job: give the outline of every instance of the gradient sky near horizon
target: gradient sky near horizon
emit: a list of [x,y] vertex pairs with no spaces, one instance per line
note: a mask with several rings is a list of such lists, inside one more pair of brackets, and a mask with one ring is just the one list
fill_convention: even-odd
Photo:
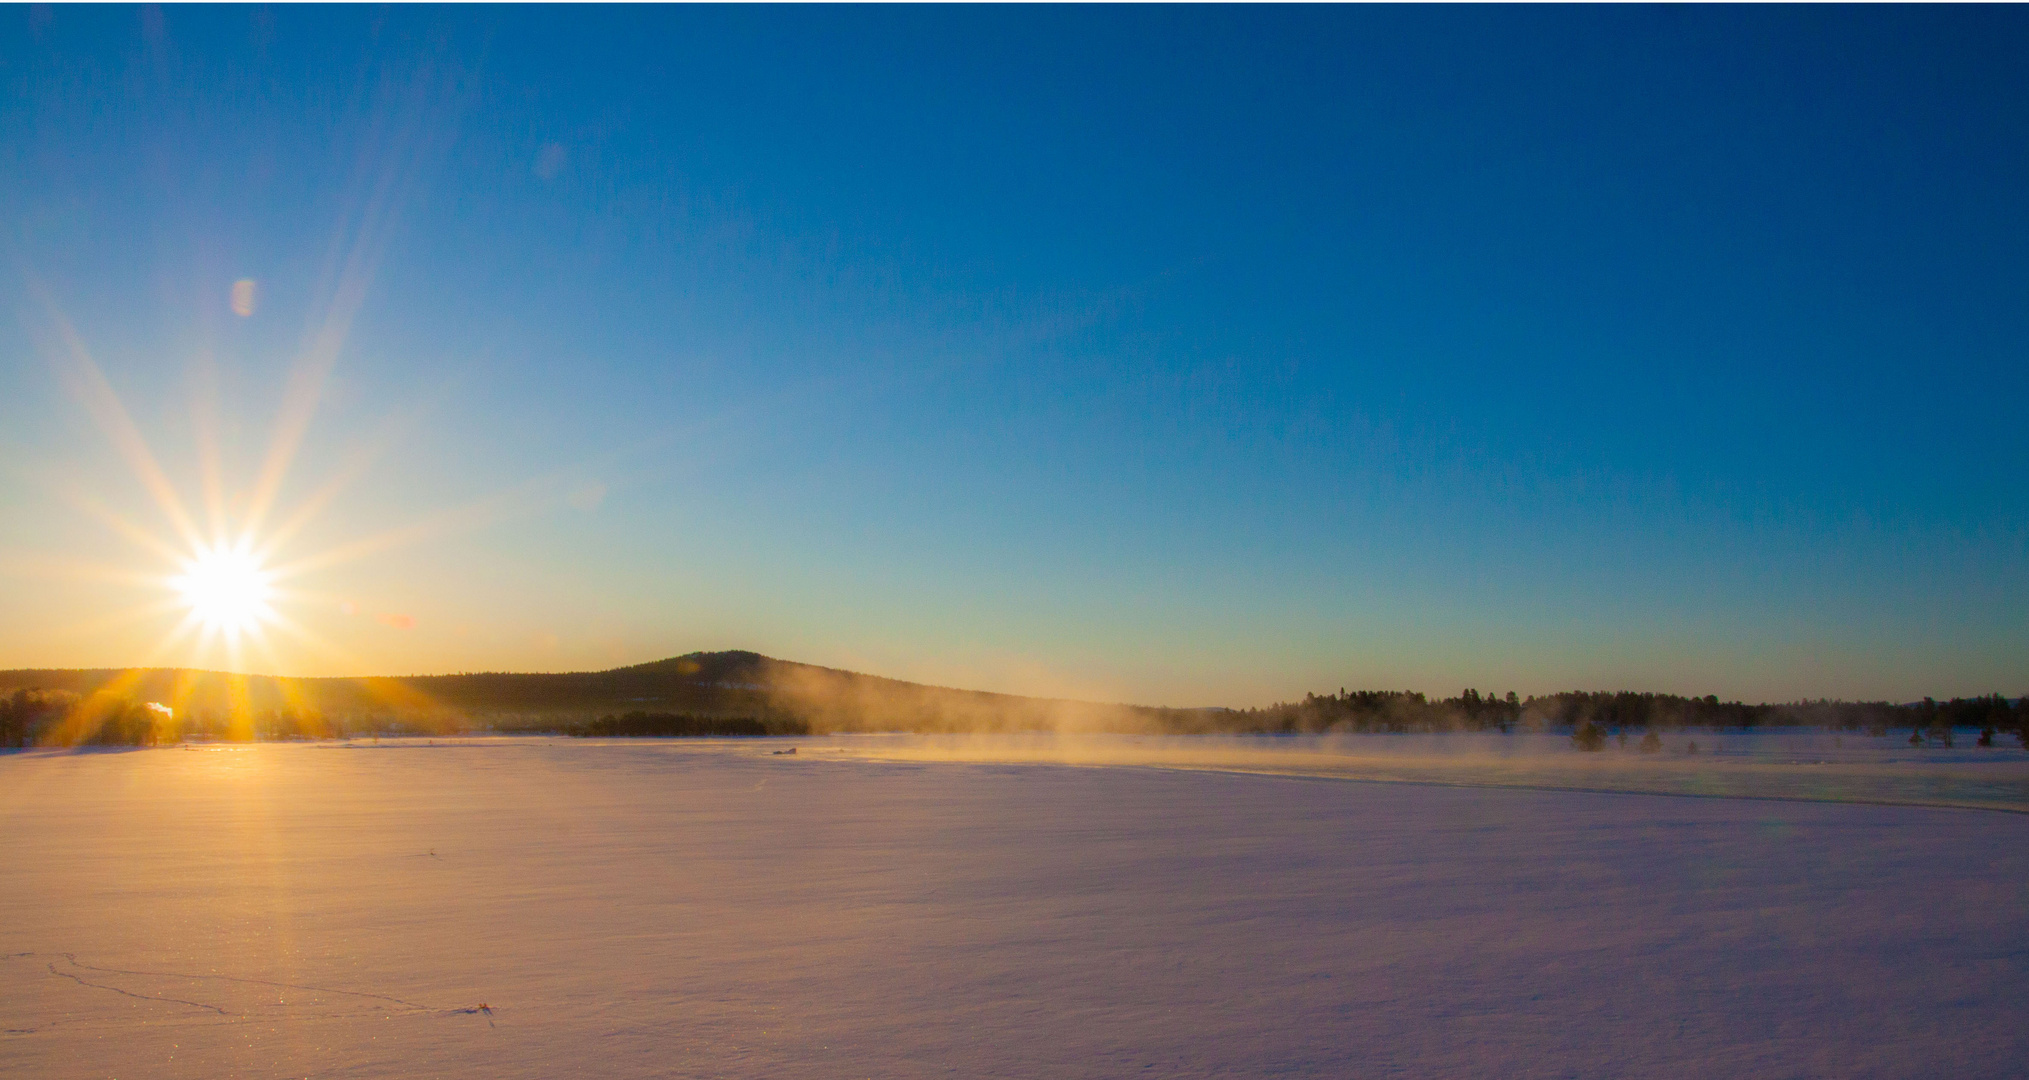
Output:
[[299,675],[603,668],[724,647],[950,685],[1178,705],[1252,705],[1345,687],[1542,691],[1628,687],[1765,700],[2029,692],[2029,13],[2020,8],[34,8],[0,10],[0,246],[12,309],[0,323],[0,668],[227,663],[168,636],[164,559],[130,534],[177,538],[119,433],[122,412],[168,484],[195,508],[211,473],[235,528],[296,432],[269,525],[308,510],[277,558],[309,565],[276,606],[302,633],[271,635],[240,667]]

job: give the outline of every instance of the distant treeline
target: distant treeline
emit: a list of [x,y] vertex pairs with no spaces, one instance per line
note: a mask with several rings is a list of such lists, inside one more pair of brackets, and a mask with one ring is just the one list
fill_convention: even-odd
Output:
[[1453,699],[1429,700],[1422,692],[1396,691],[1341,691],[1335,695],[1307,694],[1303,701],[1229,712],[1218,718],[1220,728],[1238,733],[1417,732],[1494,729],[1506,732],[1520,723],[1528,705],[1511,692],[1502,697],[1469,689]]
[[21,689],[0,695],[0,746],[59,745],[154,745],[187,741],[277,741],[413,734],[457,734],[466,727],[436,720],[425,726],[378,714],[330,719],[314,709],[246,709],[236,714],[209,710],[178,714],[162,704],[106,693],[83,695],[65,690]]
[[[440,721],[421,728],[380,716],[331,719],[309,710],[270,709],[251,712],[237,719],[207,714],[176,716],[167,706],[108,695],[82,696],[72,692],[24,689],[0,695],[0,746],[59,745],[112,745],[143,746],[192,741],[284,741],[414,734],[447,735],[470,731],[468,727],[448,727]],[[584,737],[753,737],[809,734],[809,725],[790,717],[729,717],[637,711],[544,729]]]
[[622,716],[606,716],[567,728],[569,735],[580,737],[761,737],[775,735],[808,735],[808,726],[797,721],[782,719],[765,720],[749,717],[718,717],[636,711]]
[[1458,696],[1434,701],[1417,691],[1341,691],[1335,695],[1307,695],[1303,701],[1229,712],[1214,722],[1220,730],[1243,733],[1408,732],[1580,729],[1592,724],[1607,730],[1804,726],[1882,734],[1899,727],[1921,732],[1966,728],[2017,732],[2029,746],[2029,696],[2012,702],[1999,694],[1939,702],[1928,698],[1913,704],[1809,700],[1785,704],[1749,704],[1666,694],[1627,692],[1568,692],[1522,699],[1512,691],[1502,696],[1467,689]]
[[414,734],[451,735],[480,730],[596,736],[744,737],[858,731],[944,732],[1047,731],[1159,734],[1250,734],[1489,731],[1561,731],[1597,746],[1607,734],[1664,729],[1739,729],[1802,726],[1876,734],[1907,729],[1912,742],[1951,742],[1953,729],[1979,729],[1982,746],[2009,731],[2029,747],[2029,701],[1993,695],[1906,704],[1809,700],[1783,704],[1750,704],[1656,693],[1570,692],[1532,697],[1469,690],[1438,700],[1410,691],[1346,691],[1253,709],[1164,709],[1041,700],[917,686],[826,670],[778,666],[803,680],[768,694],[740,686],[738,708],[595,713],[590,706],[572,715],[489,714],[436,707],[399,709],[389,705],[332,714],[308,704],[224,709],[211,704],[177,711],[125,688],[88,690],[22,688],[0,694],[0,745],[151,745],[187,741],[267,741]]
[[162,741],[176,741],[177,733],[162,730],[165,709],[126,699],[92,700],[66,691],[21,690],[0,696],[0,746],[15,747],[47,741],[73,745],[152,745]]

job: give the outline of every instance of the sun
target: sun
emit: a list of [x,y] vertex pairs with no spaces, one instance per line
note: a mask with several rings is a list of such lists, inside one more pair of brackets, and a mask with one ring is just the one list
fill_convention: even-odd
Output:
[[271,575],[248,548],[219,546],[200,550],[186,562],[183,573],[170,581],[189,606],[191,616],[207,629],[233,635],[256,630],[271,617]]

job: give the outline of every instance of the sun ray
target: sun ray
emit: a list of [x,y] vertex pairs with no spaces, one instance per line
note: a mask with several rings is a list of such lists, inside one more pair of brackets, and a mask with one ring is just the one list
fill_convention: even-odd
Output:
[[231,628],[219,628],[217,632],[224,643],[228,669],[236,673],[245,672],[244,652],[240,634]]
[[191,656],[201,662],[212,653],[213,639],[219,635],[216,630],[193,615],[186,617],[183,625],[178,628],[186,633],[195,635],[195,641],[191,650]]
[[271,626],[322,653],[356,669],[360,666],[358,658],[353,654],[284,615],[277,614],[271,620]]
[[207,350],[199,356],[194,366],[190,405],[198,459],[201,493],[214,543],[224,542],[228,532],[223,463],[218,437],[219,428],[217,370],[216,360]]
[[258,654],[260,658],[266,661],[267,674],[279,678],[281,669],[279,660],[274,651],[268,635],[264,634],[250,634],[245,637],[245,643],[250,650]]
[[[161,561],[167,571],[148,575],[66,558],[18,559],[0,552],[0,572],[114,581],[169,593],[82,625],[83,633],[184,612],[150,651],[150,658],[183,649],[191,661],[205,665],[222,654],[227,668],[241,670],[250,656],[280,672],[285,665],[276,648],[282,639],[350,662],[344,651],[275,609],[275,603],[317,593],[275,588],[279,578],[530,512],[554,501],[538,482],[300,557],[281,570],[271,566],[436,403],[415,403],[396,410],[311,493],[281,516],[281,500],[393,234],[395,220],[411,193],[424,158],[449,146],[448,120],[457,105],[454,81],[425,68],[408,79],[383,82],[349,186],[354,198],[333,228],[319,304],[308,322],[250,486],[237,496],[227,476],[217,358],[208,350],[194,356],[187,391],[198,477],[194,501],[185,501],[84,340],[56,301],[31,274],[29,285],[47,316],[48,335],[42,349],[57,376],[159,508],[170,528],[131,520],[74,483],[48,483],[58,498]],[[231,690],[236,725],[244,729],[249,700],[244,683]],[[185,699],[201,693],[201,679],[175,691]]]
[[237,741],[250,740],[253,734],[253,705],[247,677],[239,672],[226,672],[224,678],[227,701],[228,738]]
[[184,618],[149,651],[143,658],[144,665],[152,665],[168,654],[172,650],[186,637],[195,632],[201,632],[201,623],[187,613]]
[[40,284],[31,279],[30,289],[42,303],[63,347],[50,357],[59,376],[132,469],[180,535],[191,544],[201,543],[201,534],[125,408],[75,329]]
[[398,106],[375,111],[375,133],[358,159],[355,183],[366,190],[356,211],[334,229],[329,271],[330,291],[321,322],[312,330],[291,376],[261,472],[256,480],[243,527],[249,536],[260,531],[322,400],[324,387],[369,289],[392,235],[394,220],[433,134],[440,141],[446,137],[433,100],[430,72],[419,72],[407,89],[407,100]]
[[122,567],[80,559],[31,553],[0,551],[0,574],[16,577],[94,581],[145,587],[160,583],[160,575],[146,573]]
[[308,524],[346,489],[356,482],[416,424],[427,410],[427,406],[418,406],[391,414],[364,443],[356,447],[341,466],[285,519],[261,538],[256,554],[263,559],[270,558]]
[[69,746],[79,744],[89,738],[108,717],[111,708],[126,701],[141,682],[155,671],[153,666],[163,653],[175,645],[183,629],[181,625],[145,656],[139,665],[121,670],[109,681],[93,691],[70,710],[59,723],[42,736],[44,744]]
[[564,493],[561,479],[557,474],[549,474],[503,492],[441,511],[409,524],[357,539],[275,567],[271,573],[280,581],[316,569],[322,569],[450,533],[479,528],[535,513],[560,503]]
[[[337,605],[346,602],[349,598],[341,594],[320,590],[290,587],[278,584],[271,589],[271,594],[276,602],[286,602],[294,605],[315,604]],[[281,618],[278,612],[270,621],[276,621]]]
[[123,538],[173,564],[184,557],[184,553],[171,544],[115,512],[81,491],[52,486],[51,490],[57,497],[85,515],[96,519]]
[[203,675],[199,672],[187,669],[178,669],[167,704],[171,708],[172,714],[182,725],[186,733],[195,718],[195,702],[199,700],[198,695],[202,687]]
[[53,638],[78,638],[99,635],[120,627],[141,623],[183,610],[185,605],[178,599],[166,598],[133,605],[91,619],[50,627],[46,632]]

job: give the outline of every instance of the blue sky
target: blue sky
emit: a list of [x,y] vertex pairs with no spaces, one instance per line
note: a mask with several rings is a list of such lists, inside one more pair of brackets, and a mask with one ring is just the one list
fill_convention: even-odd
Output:
[[[1635,687],[1769,699],[2029,690],[2029,120],[2029,18],[2017,9],[1134,9],[12,9],[0,17],[0,235],[18,316],[0,325],[0,560],[9,608],[37,613],[0,632],[0,667],[227,662],[186,642],[159,649],[178,612],[136,613],[162,560],[77,506],[89,497],[145,531],[174,532],[86,401],[54,325],[69,323],[174,487],[199,502],[209,438],[234,528],[291,412],[290,379],[325,371],[276,506],[296,507],[339,474],[350,477],[276,559],[333,552],[275,605],[302,634],[273,634],[237,666],[297,674],[597,668],[721,646],[956,685],[1176,704],[1251,704],[1344,686],[1516,690]],[[236,280],[258,283],[253,316],[230,310]]]

